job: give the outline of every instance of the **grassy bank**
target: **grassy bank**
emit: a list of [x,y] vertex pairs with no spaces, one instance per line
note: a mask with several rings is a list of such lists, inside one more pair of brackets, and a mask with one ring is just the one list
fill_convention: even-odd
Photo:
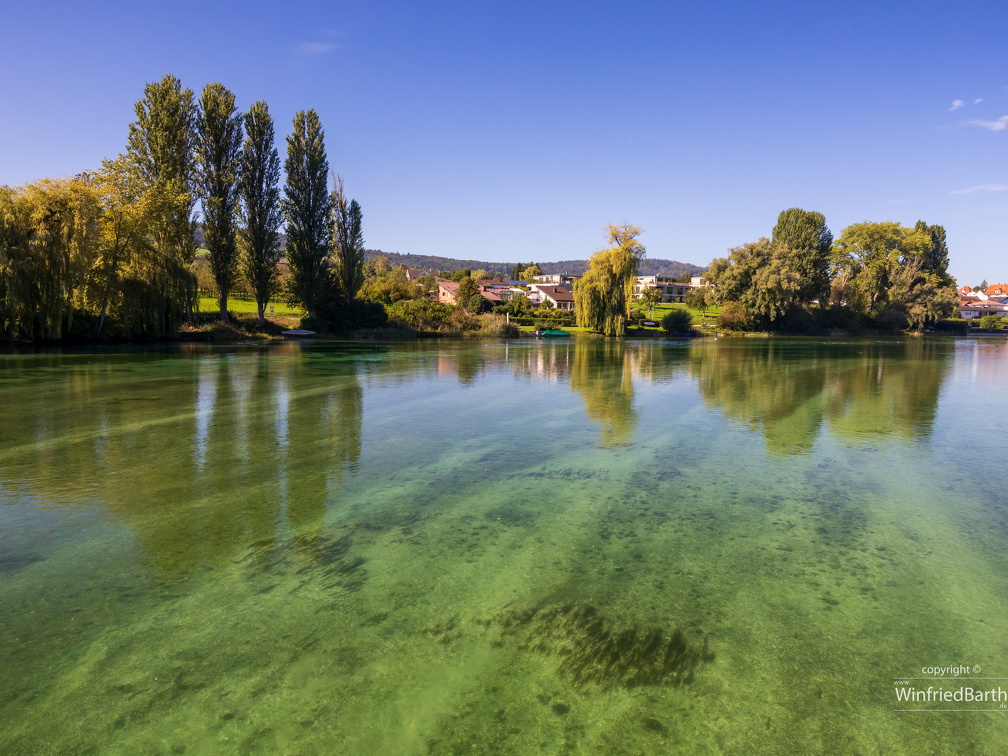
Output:
[[[267,318],[290,318],[294,317],[299,318],[304,316],[304,311],[300,308],[291,306],[283,302],[277,301],[270,301],[266,309]],[[255,301],[231,297],[228,301],[228,312],[240,315],[257,315],[257,305]],[[219,313],[219,304],[217,299],[213,297],[199,297],[199,313]],[[270,307],[274,309],[270,314]]]

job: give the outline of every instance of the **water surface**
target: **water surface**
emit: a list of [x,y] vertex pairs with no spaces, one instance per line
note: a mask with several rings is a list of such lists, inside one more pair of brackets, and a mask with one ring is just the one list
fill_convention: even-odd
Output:
[[[585,753],[1002,753],[1008,751],[1008,725],[1001,711],[941,711],[897,703],[894,680],[922,676],[922,667],[968,665],[971,677],[1008,677],[1006,466],[997,440],[1007,409],[1008,348],[1003,340],[629,342],[582,339],[559,343],[445,342],[0,352],[0,750],[4,753]],[[928,685],[989,687],[997,681],[924,681]]]

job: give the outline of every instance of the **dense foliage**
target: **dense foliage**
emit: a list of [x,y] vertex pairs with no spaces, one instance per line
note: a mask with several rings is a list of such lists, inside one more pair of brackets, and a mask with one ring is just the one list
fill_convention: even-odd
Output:
[[720,326],[733,329],[800,330],[827,327],[870,327],[892,330],[907,328],[920,330],[952,314],[956,305],[955,282],[947,272],[948,256],[944,228],[920,222],[910,229],[893,222],[861,222],[848,227],[835,242],[821,214],[793,208],[781,213],[771,239],[764,238],[732,249],[728,257],[713,260],[705,276],[712,287],[706,296],[722,307]]
[[[7,340],[59,339],[71,335],[86,337],[172,336],[194,314],[198,285],[219,297],[220,318],[226,322],[230,292],[240,289],[255,295],[261,326],[266,305],[288,279],[288,297],[305,308],[325,329],[344,330],[385,322],[385,312],[355,298],[365,279],[361,207],[343,196],[341,183],[331,195],[327,187],[329,172],[321,124],[314,110],[298,112],[288,141],[286,190],[282,204],[279,195],[280,164],[272,120],[265,102],[255,102],[244,115],[236,109],[234,95],[220,83],[207,84],[198,102],[174,75],[149,84],[135,107],[136,120],[130,126],[125,154],[102,163],[101,169],[69,179],[37,181],[20,187],[0,187],[0,338]],[[280,240],[286,238],[289,267],[281,265]],[[197,256],[196,237],[207,247]]]

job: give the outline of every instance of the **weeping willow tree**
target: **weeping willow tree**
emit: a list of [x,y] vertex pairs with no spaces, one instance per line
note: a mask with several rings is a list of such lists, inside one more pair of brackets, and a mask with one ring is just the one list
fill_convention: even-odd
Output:
[[637,422],[637,414],[633,406],[634,392],[631,363],[621,344],[606,340],[579,340],[575,342],[570,378],[570,387],[579,394],[585,403],[585,411],[588,417],[600,424],[602,444],[606,446],[622,445],[631,441]]
[[159,333],[162,313],[171,305],[163,299],[164,286],[162,280],[165,266],[160,260],[160,253],[152,241],[160,220],[188,204],[188,194],[174,190],[170,182],[147,182],[135,162],[129,156],[120,156],[114,160],[103,160],[102,169],[91,176],[91,181],[100,198],[103,209],[99,221],[97,252],[88,276],[88,304],[98,315],[97,337],[105,335],[107,319],[111,316],[120,335]]
[[6,339],[58,339],[73,326],[74,313],[85,307],[84,283],[95,254],[98,223],[101,207],[97,192],[82,178],[53,180],[45,179],[16,188],[0,187],[0,327]]
[[582,278],[575,282],[573,293],[578,324],[610,336],[622,336],[626,330],[626,310],[632,291],[638,264],[645,254],[645,246],[636,239],[643,232],[642,228],[627,224],[604,227],[611,247],[594,253],[589,260],[589,268]]

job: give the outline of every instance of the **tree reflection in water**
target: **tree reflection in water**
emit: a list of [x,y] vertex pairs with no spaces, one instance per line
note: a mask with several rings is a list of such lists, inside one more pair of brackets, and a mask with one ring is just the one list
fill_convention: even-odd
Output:
[[623,341],[610,339],[579,339],[575,344],[570,379],[571,387],[584,400],[586,415],[601,425],[601,438],[603,446],[613,446],[631,443],[637,422],[637,415],[633,405],[634,393],[632,369]]
[[851,442],[869,442],[893,438],[925,441],[931,434],[941,386],[950,368],[952,353],[948,343],[922,340],[828,344],[811,341],[755,344],[721,341],[691,350],[690,369],[708,405],[747,427],[761,429],[769,451],[780,455],[810,453],[824,423],[832,437]]

